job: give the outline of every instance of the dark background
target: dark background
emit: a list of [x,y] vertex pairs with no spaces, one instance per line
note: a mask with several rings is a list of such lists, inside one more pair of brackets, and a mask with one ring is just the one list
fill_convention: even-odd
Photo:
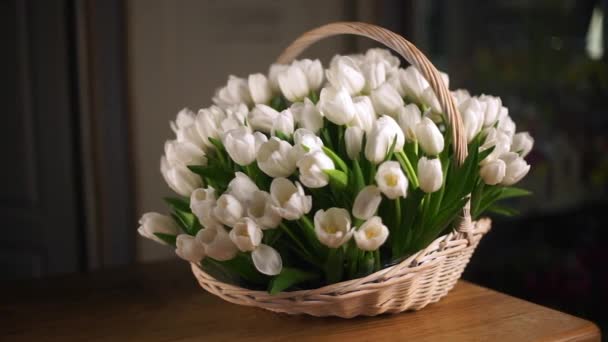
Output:
[[[608,276],[605,264],[608,260],[606,220],[608,181],[608,109],[607,18],[602,22],[604,54],[590,56],[586,41],[593,11],[608,13],[607,0],[511,1],[414,1],[387,1],[342,1],[345,11],[338,19],[371,21],[400,33],[420,47],[440,69],[449,72],[451,89],[466,88],[476,95],[483,92],[501,96],[520,130],[529,130],[536,140],[535,148],[528,158],[533,170],[522,185],[534,191],[533,197],[511,203],[523,212],[516,218],[495,218],[492,232],[482,242],[463,278],[476,283],[592,320],[608,332]],[[139,262],[135,232],[138,213],[136,159],[133,143],[133,88],[129,33],[132,1],[56,0],[0,0],[0,34],[4,44],[0,59],[0,99],[4,106],[0,140],[4,154],[1,168],[0,215],[3,229],[0,238],[0,281],[100,269]],[[354,40],[346,46],[351,52],[366,46]],[[303,32],[315,25],[311,24],[297,30]]]

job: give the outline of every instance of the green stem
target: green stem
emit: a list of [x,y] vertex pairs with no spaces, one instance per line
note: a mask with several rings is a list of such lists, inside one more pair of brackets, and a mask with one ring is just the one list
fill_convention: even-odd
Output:
[[284,223],[280,223],[281,228],[298,246],[302,252],[312,259],[313,258],[309,251],[308,251],[297,237],[291,231]]
[[415,170],[412,165],[407,156],[403,151],[399,151],[396,155],[403,168],[404,168],[407,175],[414,189],[419,187],[419,183],[416,174]]

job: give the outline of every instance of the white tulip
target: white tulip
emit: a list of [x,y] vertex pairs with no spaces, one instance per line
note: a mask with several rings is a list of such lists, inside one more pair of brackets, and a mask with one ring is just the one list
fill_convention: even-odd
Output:
[[443,181],[443,175],[441,163],[438,158],[433,159],[429,159],[425,157],[419,159],[417,167],[417,173],[420,187],[424,192],[429,193],[435,192],[441,188]]
[[374,216],[366,221],[359,229],[354,232],[354,236],[356,244],[361,250],[368,251],[374,251],[384,244],[388,238],[389,232],[388,228],[383,224],[381,218],[377,216]]
[[278,131],[288,136],[292,135],[294,131],[294,118],[292,113],[288,108],[279,113],[280,114],[276,117],[271,130],[271,133],[274,137]]
[[471,97],[471,96],[468,90],[464,89],[458,89],[456,90],[451,92],[452,95],[455,100],[457,106],[459,106],[462,104]]
[[402,151],[405,142],[405,138],[403,132],[395,120],[391,116],[384,115],[375,122],[371,131],[366,137],[367,140],[365,148],[365,157],[370,161],[377,164],[384,160],[395,138],[396,140],[394,151]]
[[192,165],[207,165],[207,159],[203,150],[197,146],[189,142],[180,142],[175,140],[165,142],[165,155],[167,160],[170,165],[181,165],[185,166]]
[[224,108],[225,113],[225,117],[220,124],[220,128],[218,136],[221,138],[224,134],[226,132],[230,130],[245,127],[249,128],[245,124],[247,115],[249,111],[247,106],[242,103],[240,104],[230,105]]
[[216,204],[216,198],[215,189],[211,187],[205,188],[199,188],[193,191],[190,197],[190,208],[192,212],[197,218],[201,224],[205,227],[214,227],[220,225],[220,223],[215,217],[213,213],[213,209]]
[[273,94],[270,84],[266,76],[260,73],[249,75],[248,82],[249,89],[253,102],[257,104],[259,103],[264,104],[269,103],[272,98]]
[[296,168],[296,161],[294,157],[295,152],[292,152],[292,146],[287,142],[274,137],[272,137],[260,146],[257,157],[257,162],[260,169],[270,177],[286,177],[292,174]]
[[350,159],[354,160],[358,160],[361,152],[363,139],[365,132],[361,128],[356,126],[351,126],[353,127],[348,127],[345,131],[345,135],[344,137],[347,155],[348,155]]
[[275,122],[279,114],[276,110],[269,106],[262,104],[257,104],[248,115],[247,120],[252,129],[262,132],[266,133],[270,133]]
[[201,261],[205,256],[205,248],[200,242],[196,240],[194,236],[189,235],[185,234],[177,235],[176,242],[176,248],[175,253],[181,258],[185,260],[190,262],[197,263]]
[[363,75],[366,81],[363,90],[364,92],[368,93],[377,88],[386,81],[386,66],[383,62],[373,63],[364,63],[360,68]]
[[191,193],[202,185],[202,181],[201,177],[191,172],[186,166],[175,164],[171,165],[164,155],[161,160],[160,170],[166,182],[171,189],[180,195],[185,197],[189,197]]
[[245,205],[249,204],[253,197],[253,192],[260,190],[257,186],[245,173],[239,172],[235,172],[235,177],[230,181],[228,185],[225,193],[229,194],[235,197],[241,204]]
[[500,184],[504,185],[509,186],[514,184],[518,182],[528,173],[530,169],[530,165],[521,157],[517,153],[511,152],[507,152],[500,156],[500,159],[505,162],[506,165],[505,176]]
[[231,240],[228,233],[224,227],[220,225],[221,226],[209,227],[205,227],[198,232],[195,239],[204,246],[206,256],[219,261],[224,261],[233,259],[238,252],[238,248],[236,246]]
[[264,191],[253,191],[251,200],[247,208],[247,215],[254,220],[261,229],[274,229],[279,225],[282,219],[280,215],[276,211],[272,209],[270,194]]
[[244,103],[248,105],[252,103],[251,95],[249,91],[249,87],[247,81],[245,79],[230,75],[226,86],[217,90],[215,95],[213,98],[213,102],[218,105],[223,107],[231,105],[236,104]]
[[293,152],[295,160],[300,160],[307,154],[311,152],[317,151],[321,151],[324,145],[322,141],[316,134],[309,130],[302,128],[298,128],[294,133],[293,137],[294,141]]
[[477,135],[483,127],[484,119],[484,115],[485,109],[481,102],[475,97],[470,97],[462,102],[459,106],[459,110],[461,114],[467,138],[467,142],[471,142]]
[[416,136],[421,147],[424,152],[428,155],[433,156],[437,155],[443,151],[444,147],[444,139],[442,134],[439,130],[437,126],[433,121],[426,117],[422,118],[421,122],[417,124],[415,130]]
[[280,177],[273,179],[270,189],[272,208],[283,218],[289,220],[296,220],[311,210],[312,204],[312,197],[305,195],[303,188],[298,182],[293,183],[285,178]]
[[373,185],[368,185],[362,189],[357,195],[354,202],[352,210],[353,216],[357,218],[362,220],[366,220],[373,216],[377,211],[382,199],[380,190],[377,186]]
[[349,123],[349,126],[356,126],[362,129],[366,132],[370,132],[376,119],[376,115],[371,99],[367,96],[359,96],[352,99],[355,109],[355,114],[352,119]]
[[248,252],[252,251],[259,246],[262,240],[263,235],[262,231],[253,220],[245,216],[235,223],[233,229],[230,231],[229,236],[232,241],[237,247],[240,251],[244,252]]
[[278,82],[282,93],[289,101],[294,102],[300,101],[308,95],[310,91],[306,75],[302,69],[293,63],[292,65],[282,72],[278,74]]
[[489,127],[494,125],[498,119],[502,106],[502,102],[500,97],[496,97],[487,95],[481,95],[478,100],[483,104],[485,108],[484,115],[484,127]]
[[326,72],[327,79],[333,88],[339,89],[344,88],[349,95],[355,95],[361,92],[365,84],[365,78],[361,71],[354,60],[347,56],[341,56],[337,55],[331,60],[330,67]]
[[293,64],[302,70],[306,77],[308,86],[310,90],[318,90],[323,83],[324,77],[324,72],[323,67],[319,59],[313,60],[307,59],[303,59],[294,61]]
[[508,135],[501,131],[500,131],[493,127],[486,130],[486,136],[483,144],[479,149],[480,152],[484,151],[492,147],[495,147],[492,151],[480,164],[484,164],[497,159],[506,152],[510,151],[511,143],[511,139]]
[[289,66],[288,65],[280,64],[272,64],[269,69],[268,76],[269,84],[271,88],[271,89],[274,93],[278,93],[280,91],[280,87],[278,81],[278,75],[286,71]]
[[322,171],[327,170],[332,170],[336,168],[332,160],[322,151],[315,151],[307,154],[298,161],[297,165],[300,174],[299,178],[302,184],[303,184],[309,188],[320,188],[326,186],[329,181],[329,176]]
[[440,122],[442,118],[440,114],[443,112],[440,102],[434,91],[431,87],[427,87],[422,93],[422,98],[421,102],[427,105],[431,109],[431,113],[435,114],[432,121]]
[[256,138],[249,128],[245,127],[241,127],[226,132],[224,136],[223,143],[226,150],[231,159],[237,164],[245,167],[255,161],[256,155]]
[[422,116],[421,112],[417,105],[412,103],[400,108],[397,114],[397,120],[404,134],[407,141],[412,142],[417,140],[415,130],[417,124],[420,123]]
[[212,148],[213,146],[209,140],[209,138],[220,139],[222,131],[222,122],[227,118],[225,113],[219,106],[211,106],[211,107],[199,110],[199,111],[196,117],[195,126],[197,131],[201,137],[204,145],[208,148]]
[[315,232],[317,237],[321,243],[331,248],[338,248],[350,239],[352,235],[351,221],[350,216],[347,210],[340,208],[331,208],[325,211],[321,209],[317,211],[314,216],[314,220]]
[[399,197],[407,197],[408,181],[401,168],[398,162],[394,161],[386,161],[380,165],[376,173],[375,180],[378,187],[382,193],[391,199],[395,199]]
[[290,109],[292,113],[297,124],[301,127],[309,130],[316,133],[322,128],[324,124],[323,120],[323,116],[320,112],[315,104],[309,99],[305,98],[303,102],[297,102],[291,105]]
[[513,136],[511,148],[511,152],[520,153],[521,157],[525,157],[529,154],[532,149],[534,144],[534,140],[531,135],[527,132],[520,132]]
[[507,135],[512,139],[516,131],[516,124],[508,114],[508,110],[506,107],[502,107],[500,112],[499,119],[498,123],[496,128],[501,131]]
[[401,80],[404,76],[405,70],[403,69],[396,69],[393,71],[388,73],[387,78],[387,82],[392,85],[394,89],[398,92],[401,97],[405,97],[406,93],[402,83]]
[[144,214],[143,214],[139,221],[138,233],[142,236],[162,244],[166,244],[164,241],[157,237],[154,233],[158,233],[170,235],[177,235],[181,233],[181,230],[175,221],[169,216],[168,216],[153,212],[149,212]]
[[483,180],[485,184],[491,185],[495,185],[499,183],[504,179],[506,172],[506,165],[504,161],[500,159],[496,159],[489,162],[482,166],[480,170],[480,175]]
[[254,265],[259,272],[266,275],[272,276],[280,274],[282,269],[282,260],[280,254],[273,248],[269,246],[264,244],[260,244],[251,254]]
[[414,66],[410,66],[405,69],[405,71],[399,74],[404,92],[406,96],[417,102],[421,102],[422,98],[423,91],[429,87],[429,83],[422,75]]
[[243,204],[234,196],[226,193],[224,193],[217,199],[216,205],[213,209],[213,213],[216,218],[222,223],[226,225],[231,227],[243,216],[244,212]]
[[198,147],[202,147],[205,143],[203,139],[197,130],[195,124],[195,120],[196,116],[194,112],[187,108],[184,108],[178,113],[175,121],[170,122],[171,129],[173,130],[176,135],[177,141],[182,142],[192,143]]
[[364,61],[370,63],[383,63],[388,70],[392,70],[398,68],[400,64],[399,58],[393,55],[389,50],[381,48],[371,48],[373,49],[368,49],[364,57]]
[[338,125],[345,125],[353,119],[356,110],[351,97],[345,88],[340,88],[326,87],[321,90],[319,103],[318,106],[323,115],[330,121]]
[[375,110],[378,115],[389,115],[395,118],[400,107],[404,107],[404,103],[403,99],[395,89],[388,83],[384,83],[372,91],[370,96]]

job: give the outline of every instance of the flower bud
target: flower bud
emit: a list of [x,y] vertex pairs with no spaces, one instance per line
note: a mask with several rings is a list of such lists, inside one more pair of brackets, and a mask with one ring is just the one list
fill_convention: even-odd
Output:
[[416,136],[415,129],[417,124],[420,123],[422,115],[420,110],[417,105],[412,103],[400,108],[397,114],[397,119],[400,126],[404,134],[406,140],[410,142],[416,141]]
[[204,247],[201,243],[196,240],[194,236],[189,235],[185,234],[179,234],[176,239],[176,249],[175,251],[178,256],[183,259],[190,262],[197,263],[201,261],[205,256],[205,252]]
[[297,102],[291,105],[290,109],[294,117],[295,121],[299,126],[299,127],[304,128],[316,133],[322,128],[324,124],[322,115],[314,103],[309,99],[305,98],[303,102]]
[[300,101],[308,95],[310,91],[306,74],[297,65],[293,64],[284,71],[278,74],[278,83],[282,93],[289,101],[294,102]]
[[269,103],[273,95],[270,83],[266,77],[266,76],[260,73],[255,74],[249,75],[248,82],[249,89],[253,103],[259,104],[257,103],[265,104]]
[[457,106],[459,106],[462,104],[471,97],[471,96],[468,90],[464,89],[458,89],[451,92],[452,95],[455,100]]
[[234,225],[233,229],[230,231],[229,236],[232,241],[237,247],[240,251],[244,252],[248,252],[252,251],[259,246],[262,240],[263,234],[261,230],[252,219],[245,217],[237,221]]
[[161,165],[160,167],[163,177],[170,188],[181,196],[189,197],[191,193],[202,185],[202,181],[201,177],[193,173],[185,166],[177,164],[171,165],[164,155],[161,159]]
[[330,63],[330,67],[326,72],[327,79],[333,88],[338,89],[344,88],[348,95],[354,95],[360,93],[365,85],[365,78],[354,60],[347,56],[335,56]]
[[408,185],[408,181],[403,172],[398,162],[394,161],[386,161],[380,165],[376,173],[375,180],[380,191],[390,199],[395,199],[399,197],[406,197]]
[[359,229],[355,231],[354,235],[355,241],[357,245],[361,250],[368,251],[374,251],[384,244],[388,238],[389,232],[388,228],[383,224],[381,218],[376,215],[365,222]]
[[256,147],[254,134],[246,126],[228,131],[224,136],[223,142],[226,150],[231,159],[237,164],[242,166],[246,166],[252,163],[256,157]]
[[443,181],[443,175],[441,163],[439,159],[430,159],[423,157],[419,159],[417,167],[417,172],[421,189],[427,193],[431,193],[436,191],[440,189],[442,185]]
[[504,178],[506,171],[506,165],[504,161],[500,159],[496,159],[487,163],[481,167],[480,171],[480,175],[486,185],[495,185],[501,182]]
[[248,83],[245,79],[230,75],[226,86],[217,90],[215,95],[213,98],[213,102],[219,106],[224,107],[231,105],[236,104],[244,103],[248,105],[252,103],[251,95],[250,95]]
[[435,123],[431,120],[425,116],[416,126],[415,130],[416,136],[421,147],[426,154],[431,156],[435,156],[442,152],[444,147],[444,139],[442,134],[439,130]]
[[272,207],[282,218],[289,220],[296,220],[311,210],[312,204],[312,200],[311,196],[306,196],[302,187],[298,182],[293,183],[285,178],[280,177],[273,179],[270,189]]
[[348,127],[345,131],[345,136],[344,136],[347,155],[348,155],[350,159],[354,160],[358,160],[362,147],[363,137],[365,132],[360,128],[356,126]]
[[403,132],[395,120],[391,117],[385,115],[376,120],[370,133],[366,136],[365,157],[371,162],[377,164],[383,161],[393,142],[396,139],[394,151],[401,151],[403,148],[405,140]]
[[244,212],[243,206],[236,197],[225,193],[218,198],[216,205],[213,211],[214,216],[222,223],[226,225],[231,227],[243,216]]
[[292,146],[287,142],[274,137],[273,137],[260,146],[257,157],[257,162],[260,169],[270,177],[286,177],[292,174],[296,168],[296,162],[294,158],[294,154],[292,151]]
[[378,115],[389,115],[395,118],[400,108],[404,106],[404,102],[402,98],[396,90],[388,83],[384,83],[372,91],[370,96],[375,110]]
[[459,110],[461,114],[467,138],[467,142],[471,142],[477,135],[481,130],[483,126],[484,120],[484,107],[480,101],[476,97],[471,97],[461,103],[459,107]]
[[315,233],[321,243],[331,248],[337,248],[339,247],[350,239],[352,235],[351,222],[350,216],[347,210],[340,208],[331,208],[326,211],[324,210],[319,210],[315,213],[314,218]]
[[198,242],[204,246],[205,255],[219,261],[225,261],[233,259],[238,252],[238,248],[236,246],[231,240],[228,233],[224,227],[220,225],[221,226],[209,227],[205,227],[198,232],[195,238]]
[[368,185],[362,189],[357,195],[354,202],[352,210],[353,216],[357,218],[362,220],[366,220],[372,217],[377,211],[382,199],[380,191],[377,186],[373,185]]
[[211,187],[205,188],[199,188],[193,191],[190,197],[190,208],[192,212],[197,218],[201,224],[205,227],[211,227],[215,226],[220,225],[219,221],[215,217],[213,213],[213,209],[216,204],[215,189]]
[[368,63],[361,64],[361,71],[366,81],[363,90],[364,92],[368,93],[375,89],[385,82],[386,78],[386,68],[385,64],[381,62],[377,63]]
[[278,131],[288,136],[292,135],[294,131],[294,118],[292,113],[288,108],[279,113],[280,114],[276,117],[271,130],[271,133],[274,137]]
[[326,87],[321,90],[320,97],[319,108],[323,115],[330,121],[338,125],[342,125],[346,124],[352,120],[355,114],[355,108],[352,99],[345,88],[338,88]]
[[162,244],[166,244],[164,241],[157,237],[154,233],[158,233],[170,235],[177,235],[181,233],[181,230],[175,221],[169,216],[168,216],[153,212],[143,214],[139,221],[138,233],[142,236],[155,241]]
[[303,184],[309,188],[320,188],[326,186],[329,181],[329,176],[323,170],[331,170],[335,169],[335,165],[331,159],[321,151],[315,151],[307,154],[301,159],[297,163],[300,175],[299,178],[302,184]]
[[360,128],[366,132],[370,132],[376,119],[376,114],[373,107],[371,100],[368,96],[359,96],[352,99],[355,109],[355,114],[349,124],[351,126],[356,126]]
[[319,89],[323,83],[324,77],[324,72],[323,67],[319,59],[314,60],[306,59],[298,60],[293,62],[293,64],[302,70],[306,77],[309,89],[315,91]]
[[511,152],[519,153],[521,157],[525,157],[529,154],[532,149],[534,144],[534,140],[531,135],[527,132],[521,132],[514,135],[512,141]]
[[500,111],[502,107],[502,102],[500,97],[496,97],[487,95],[480,95],[479,100],[485,108],[484,115],[484,127],[490,127],[495,124],[499,117]]
[[280,90],[280,88],[278,80],[278,75],[286,71],[289,66],[287,65],[281,64],[277,64],[275,63],[270,66],[268,74],[268,79],[271,90],[275,93],[278,93]]
[[235,197],[241,204],[246,205],[252,200],[253,193],[259,190],[256,184],[245,173],[239,172],[235,172],[235,177],[229,183],[225,192]]
[[253,109],[248,115],[247,120],[252,129],[262,132],[266,133],[270,133],[275,121],[279,114],[279,113],[271,107],[263,104],[257,104]]
[[413,66],[410,66],[405,69],[405,71],[400,73],[400,81],[406,96],[415,101],[421,102],[422,98],[423,91],[429,87],[429,83],[427,81],[417,69]]
[[184,142],[191,143],[198,147],[202,147],[205,146],[205,141],[204,143],[203,138],[199,133],[195,124],[196,116],[194,112],[187,108],[184,108],[178,113],[175,121],[170,122],[171,129],[173,130],[176,135],[176,140],[179,142]]
[[530,165],[521,157],[517,153],[511,152],[507,152],[500,156],[500,159],[505,162],[506,165],[505,176],[500,184],[504,185],[509,186],[514,184],[518,182],[528,173],[530,169]]

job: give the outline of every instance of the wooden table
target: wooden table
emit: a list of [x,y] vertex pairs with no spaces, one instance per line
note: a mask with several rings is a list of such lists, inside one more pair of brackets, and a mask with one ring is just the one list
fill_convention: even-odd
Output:
[[293,317],[230,304],[208,294],[198,287],[185,262],[172,261],[88,274],[57,277],[32,281],[4,284],[0,285],[0,340],[17,341],[94,341],[101,340],[192,341],[253,340],[270,341],[319,340],[328,341],[461,341],[600,341],[600,333],[595,325],[587,321],[462,281],[440,302],[429,306],[419,312],[358,318],[348,320],[336,318]]

